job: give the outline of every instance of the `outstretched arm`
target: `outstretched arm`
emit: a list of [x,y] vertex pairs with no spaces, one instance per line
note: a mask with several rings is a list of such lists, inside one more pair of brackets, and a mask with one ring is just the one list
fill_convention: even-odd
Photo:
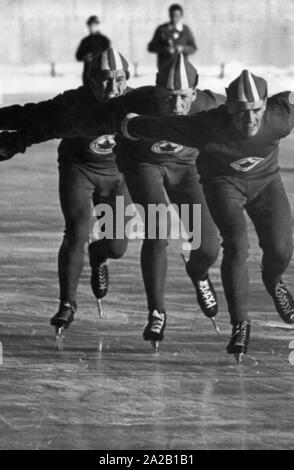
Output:
[[129,111],[129,105],[123,96],[101,103],[97,103],[90,106],[78,107],[73,110],[67,109],[59,113],[54,113],[50,116],[39,116],[39,118],[33,120],[29,129],[27,129],[31,139],[31,143],[37,143],[56,138],[63,138],[82,137],[95,138],[102,133],[113,133],[115,130],[115,123],[119,115],[121,118]]
[[81,137],[96,138],[98,134],[115,132],[117,116],[124,116],[126,113],[125,101],[121,97],[113,99],[108,102],[93,105],[82,108],[78,108],[74,111],[61,109],[57,113],[47,114],[41,113],[37,116],[32,116],[30,120],[30,125],[20,131],[14,132],[4,132],[0,133],[0,161],[9,159],[18,153],[24,153],[29,146],[57,138],[66,138]]
[[0,129],[5,130],[20,130],[25,129],[28,125],[30,121],[31,116],[37,108],[37,104],[32,103],[28,103],[24,106],[18,105],[14,105],[0,108]]
[[198,148],[200,150],[205,144],[206,129],[205,120],[205,112],[196,115],[188,116],[163,116],[159,117],[155,116],[141,116],[133,117],[133,115],[126,116],[121,125],[122,134],[126,137],[131,139],[166,140],[186,146]]
[[34,144],[38,144],[53,139],[64,138],[83,137],[96,138],[99,133],[109,133],[114,131],[114,124],[110,116],[108,121],[104,112],[102,113],[103,123],[99,123],[99,119],[97,115],[97,109],[94,115],[92,108],[87,108],[74,115],[59,115],[57,120],[40,119],[32,121],[30,128],[17,131],[9,132],[5,131],[0,134],[0,162],[11,158],[18,153],[25,153],[28,147]]
[[39,119],[48,120],[65,112],[78,100],[79,94],[79,89],[74,90],[70,90],[58,95],[51,99],[42,101],[37,103],[27,103],[22,106],[18,104],[0,108],[0,130],[22,130],[30,128],[33,122]]

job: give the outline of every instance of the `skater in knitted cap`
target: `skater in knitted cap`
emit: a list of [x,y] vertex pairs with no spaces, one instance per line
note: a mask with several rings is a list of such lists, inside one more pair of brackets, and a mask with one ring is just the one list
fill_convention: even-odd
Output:
[[247,351],[250,331],[250,320],[248,314],[249,284],[247,261],[249,244],[247,226],[244,210],[249,215],[255,227],[263,254],[261,267],[263,283],[273,300],[277,311],[285,323],[294,324],[294,304],[293,299],[282,279],[291,259],[293,249],[292,244],[292,221],[291,210],[281,178],[278,163],[279,141],[290,133],[294,126],[294,93],[287,91],[268,98],[266,81],[245,70],[241,74],[227,89],[227,98],[226,105],[194,116],[152,117],[148,116],[127,117],[122,124],[123,133],[133,138],[171,139],[178,144],[199,148],[200,152],[197,163],[209,209],[223,239],[222,280],[232,324],[232,337],[227,348],[228,353],[235,354],[238,362]]
[[[174,145],[172,138],[165,142],[160,139],[132,141],[125,138],[120,138],[115,149],[119,166],[125,177],[134,202],[142,205],[146,212],[150,204],[187,204],[189,208],[189,223],[193,224],[193,206],[201,203],[201,244],[200,249],[192,248],[189,259],[186,263],[186,270],[195,287],[199,305],[207,317],[214,318],[217,312],[217,301],[215,292],[208,275],[208,270],[217,258],[219,247],[217,231],[207,207],[195,165],[195,161],[199,152],[196,148]],[[217,106],[225,101],[224,97],[205,90],[197,90],[198,76],[197,70],[179,53],[178,55],[162,68],[157,75],[156,86],[141,87],[118,98],[111,99],[107,105],[101,108],[104,116],[98,128],[95,119],[96,107],[87,108],[85,113],[77,110],[80,118],[71,125],[74,115],[46,117],[44,127],[40,126],[42,120],[40,116],[37,123],[33,118],[30,131],[26,136],[26,145],[58,136],[67,135],[96,135],[99,127],[105,125],[105,132],[112,130],[116,116],[127,112],[142,113],[168,116],[194,114]],[[163,334],[166,322],[165,297],[165,284],[167,272],[167,238],[145,239],[142,246],[141,259],[142,272],[147,296],[148,310],[148,323],[144,333],[144,339],[151,341],[155,344],[163,339]],[[191,226],[185,227],[191,234]],[[145,228],[148,234],[148,222]],[[8,137],[13,140],[13,134]]]
[[[193,223],[193,209],[196,204],[201,204],[201,246],[197,249],[192,245],[189,260],[185,260],[187,272],[196,290],[198,303],[206,316],[214,320],[218,310],[216,293],[208,276],[209,269],[217,259],[219,248],[219,242],[216,228],[208,210],[200,183],[195,164],[199,151],[194,148],[175,145],[172,140],[153,139],[147,142],[143,140],[123,142],[118,146],[118,162],[124,173],[133,201],[143,206],[146,215],[149,204],[162,205],[175,204],[179,209],[179,216],[181,217],[181,205],[185,204],[189,206],[189,224],[185,228],[191,234]],[[134,112],[163,115],[184,115],[197,113],[215,107],[224,102],[224,97],[210,92],[197,90],[198,78],[197,70],[180,53],[159,70],[156,79],[156,86],[140,88],[131,92],[126,100],[128,108]],[[167,256],[168,238],[159,237],[162,220],[157,220],[155,239],[148,238],[148,222],[145,221],[145,238],[142,245],[141,256],[141,267],[147,297],[148,311],[148,322],[143,334],[144,340],[151,341],[156,348],[163,337],[166,323],[165,286],[167,274]],[[167,235],[169,236],[170,226]]]
[[[51,320],[57,331],[70,325],[77,311],[76,299],[78,284],[84,262],[84,247],[91,231],[92,205],[96,206],[101,203],[108,204],[115,209],[116,196],[122,196],[125,204],[130,205],[131,201],[123,176],[117,167],[113,150],[115,143],[113,132],[106,133],[102,124],[93,138],[84,137],[63,139],[58,148],[59,178],[59,187],[60,201],[65,220],[65,232],[58,258],[58,269],[60,288],[60,304],[58,312]],[[42,116],[46,116],[50,122],[65,114],[71,115],[77,108],[103,102],[122,95],[127,91],[127,81],[129,77],[128,64],[124,57],[117,51],[112,48],[94,57],[91,63],[88,84],[77,89],[67,91],[48,101],[22,106],[14,105],[0,110],[0,128],[5,129],[21,129],[14,135],[18,137],[18,144],[23,138],[28,143],[31,138],[34,142],[43,140],[43,134],[34,135],[29,132],[28,128],[31,122],[40,122]],[[89,244],[89,254],[91,269],[91,285],[100,310],[100,299],[106,295],[108,288],[108,271],[107,260],[121,258],[127,247],[127,238],[119,239],[102,239]],[[3,136],[11,137],[13,133],[7,133]]]

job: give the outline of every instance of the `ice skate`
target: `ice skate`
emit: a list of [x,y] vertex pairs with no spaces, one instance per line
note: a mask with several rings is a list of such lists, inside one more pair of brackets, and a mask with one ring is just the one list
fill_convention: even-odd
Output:
[[199,280],[193,279],[193,274],[189,271],[188,262],[187,258],[182,254],[180,254],[185,264],[186,269],[187,273],[191,280],[196,290],[197,300],[200,307],[205,316],[211,319],[213,325],[218,334],[220,330],[215,319],[218,312],[217,296],[214,288],[208,276],[204,280]]
[[272,289],[270,292],[274,301],[275,306],[278,313],[281,318],[285,323],[290,324],[294,324],[294,301],[292,296],[284,283],[281,279]]
[[251,324],[247,321],[243,321],[233,326],[232,331],[232,335],[229,343],[227,347],[227,352],[230,354],[234,354],[235,358],[238,363],[241,363],[243,355],[247,353],[249,343],[250,333]]
[[96,299],[99,316],[101,319],[103,316],[102,306],[101,303],[101,299],[106,296],[108,291],[109,279],[109,273],[108,269],[107,260],[95,257],[95,242],[90,243],[88,248],[91,270],[91,285],[93,293]]
[[156,310],[153,311],[149,313],[148,322],[144,330],[143,335],[143,339],[146,341],[150,341],[153,348],[156,353],[159,349],[159,344],[164,338],[164,332],[166,325],[166,313],[160,313]]
[[66,330],[74,320],[74,315],[77,310],[77,306],[72,304],[68,302],[61,302],[59,308],[58,312],[50,319],[50,324],[55,327],[57,346],[58,344],[58,349],[62,350],[63,346],[64,330]]

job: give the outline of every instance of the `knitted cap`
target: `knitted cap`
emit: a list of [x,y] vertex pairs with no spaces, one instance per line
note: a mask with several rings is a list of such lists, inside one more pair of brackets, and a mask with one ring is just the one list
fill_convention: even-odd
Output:
[[110,48],[100,54],[95,55],[91,63],[91,71],[114,71],[123,70],[127,72],[129,67],[128,63],[124,57],[116,50],[114,48]]
[[198,82],[198,73],[196,69],[184,57],[182,53],[178,53],[177,55],[161,67],[157,75],[156,82],[156,86],[167,88],[173,90],[178,90],[196,87]]
[[263,100],[267,97],[267,82],[263,78],[255,76],[247,70],[243,70],[239,77],[232,82],[226,90],[227,100],[234,102],[243,109],[252,109],[263,105]]

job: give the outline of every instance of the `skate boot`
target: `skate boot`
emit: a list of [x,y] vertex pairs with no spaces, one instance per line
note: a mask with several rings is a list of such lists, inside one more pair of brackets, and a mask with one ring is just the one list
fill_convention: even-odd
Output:
[[239,364],[241,363],[243,355],[247,353],[249,343],[250,333],[251,324],[247,321],[243,321],[233,326],[232,331],[232,335],[229,343],[227,347],[227,352],[230,354],[234,354],[235,358]]
[[109,273],[108,269],[107,260],[95,257],[94,249],[95,241],[88,246],[89,255],[91,270],[91,285],[93,293],[97,301],[97,305],[100,318],[103,316],[101,304],[101,299],[106,296],[108,290],[109,280]]
[[189,269],[189,265],[188,261],[182,253],[181,255],[186,267],[186,271],[192,282],[196,290],[197,300],[200,307],[202,311],[206,317],[210,318],[216,331],[220,333],[219,328],[215,320],[215,316],[217,315],[218,311],[217,296],[214,288],[208,276],[207,276],[202,280],[197,280],[193,278],[193,273]]
[[270,293],[274,301],[275,306],[278,313],[281,318],[285,323],[290,324],[294,324],[294,301],[292,297],[285,284],[281,280],[271,289]]
[[77,311],[77,305],[69,302],[61,302],[59,308],[58,312],[50,319],[50,324],[55,327],[56,337],[57,342],[59,349],[63,348],[62,342],[63,338],[63,331],[67,329],[74,320],[74,315]]
[[151,344],[154,350],[157,352],[159,348],[159,344],[164,338],[164,332],[166,325],[166,315],[164,312],[160,313],[156,310],[152,311],[154,312],[149,312],[148,323],[145,328],[143,334],[143,339],[146,341],[151,341]]

